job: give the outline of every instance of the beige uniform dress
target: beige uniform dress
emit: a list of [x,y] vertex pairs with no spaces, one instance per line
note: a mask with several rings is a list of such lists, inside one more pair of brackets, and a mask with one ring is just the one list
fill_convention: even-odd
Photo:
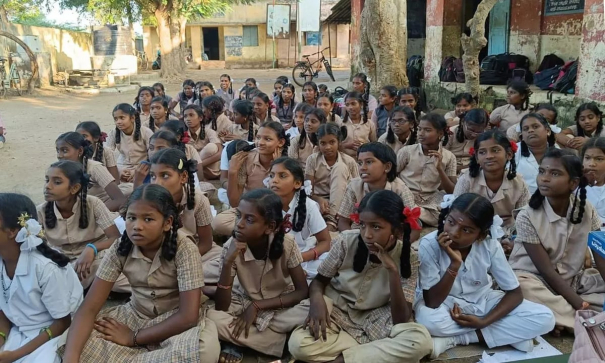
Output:
[[[286,233],[283,244],[283,252],[279,259],[271,261],[268,257],[264,260],[256,260],[249,248],[242,254],[238,255],[231,271],[232,276],[236,276],[233,287],[231,302],[228,311],[207,310],[208,317],[216,324],[220,340],[247,347],[271,356],[281,356],[285,345],[287,335],[298,326],[302,325],[308,314],[309,301],[305,300],[296,306],[279,310],[261,310],[258,314],[253,326],[249,329],[248,339],[242,334],[238,339],[232,338],[233,327],[229,326],[235,317],[241,315],[250,305],[254,301],[277,298],[289,294],[295,290],[290,274],[290,269],[300,266],[303,260],[300,252],[292,236]],[[223,247],[222,262],[226,258],[233,241],[231,238]]]
[[[111,149],[107,147],[103,147],[103,154],[101,163],[107,168],[116,167],[117,167],[117,163],[116,161],[115,154],[112,149]],[[96,157],[96,152],[95,155]]]
[[450,135],[448,142],[445,148],[453,153],[456,158],[457,169],[462,171],[464,169],[468,168],[470,161],[470,150],[474,145],[475,140],[469,140],[465,139],[462,143],[458,141],[456,136],[458,131],[459,125],[458,125],[451,128],[452,135]]
[[[190,236],[186,236],[179,231],[176,254],[172,260],[168,261],[161,256],[161,247],[152,260],[144,256],[138,247],[134,244],[127,256],[120,256],[117,251],[118,243],[114,244],[108,251],[97,273],[97,278],[114,283],[121,273],[125,275],[132,286],[132,296],[128,303],[102,311],[96,318],[108,317],[128,326],[133,332],[157,325],[178,312],[180,298],[179,293],[198,289],[204,286],[202,261],[196,246]],[[117,362],[145,363],[188,362],[217,362],[220,354],[220,345],[218,341],[216,327],[212,321],[205,317],[204,306],[207,299],[200,291],[201,301],[200,314],[198,324],[192,328],[169,338],[156,345],[150,345],[142,347],[127,347],[102,339],[97,331],[93,329],[80,358],[81,362]],[[66,339],[67,331],[61,338]]]
[[487,186],[483,170],[481,170],[478,176],[473,179],[467,169],[461,175],[457,182],[453,194],[457,197],[465,193],[476,193],[488,199],[493,205],[495,214],[501,217],[503,221],[503,228],[506,234],[510,234],[514,227],[515,222],[514,215],[514,211],[524,207],[529,203],[530,195],[527,186],[522,176],[518,173],[513,180],[508,180],[507,175],[508,171],[505,171],[502,183],[498,191],[494,192]]
[[[244,129],[241,125],[233,123],[228,129],[228,133],[233,135],[239,139],[241,139],[247,141],[249,140],[249,128]],[[253,129],[252,142],[256,139],[256,135],[259,128],[260,127],[256,124],[252,123]]]
[[388,131],[389,130],[379,137],[378,142],[388,146],[392,149],[394,150],[395,154],[396,154],[406,145],[407,141],[406,139],[406,143],[402,143],[396,135],[394,135],[395,141],[394,143],[390,143],[387,141]]
[[358,166],[355,159],[339,151],[335,165],[329,166],[324,157],[320,152],[312,154],[307,160],[305,171],[305,177],[313,177],[314,181],[313,190],[314,194],[327,200],[330,205],[330,211],[329,216],[324,215],[324,218],[329,219],[335,222],[336,217],[346,190],[348,182],[352,179],[359,177]]
[[281,125],[281,122],[277,116],[271,114],[270,117],[266,117],[265,119],[261,119],[257,117],[256,118],[256,124],[260,127],[263,123],[272,121],[276,122],[280,122]]
[[[227,132],[232,125],[234,124],[230,119],[228,116],[223,113],[221,113],[217,118],[217,130],[214,131],[218,134],[220,134],[223,132]],[[225,142],[225,140],[221,139],[221,142]],[[209,124],[207,128],[211,128]]]
[[87,160],[87,168],[86,172],[90,178],[90,182],[89,186],[88,195],[94,196],[100,199],[103,203],[107,202],[110,198],[105,191],[105,189],[110,183],[115,182],[114,178],[104,165],[99,162],[92,160]]
[[530,110],[518,110],[512,105],[508,104],[497,108],[493,110],[490,116],[490,123],[495,123],[499,121],[498,129],[504,133],[512,126],[519,124],[521,120],[525,115],[530,113]]
[[305,170],[307,160],[309,156],[315,152],[319,152],[319,147],[314,147],[314,146],[308,136],[306,139],[304,149],[300,149],[300,139],[302,135],[298,135],[292,139],[288,151],[288,157],[296,160],[300,163],[303,170]]
[[446,113],[444,116],[447,122],[449,127],[453,127],[459,125],[460,119],[456,114],[456,111],[454,110]]
[[[362,121],[358,123],[353,123],[350,119],[346,122],[343,122],[341,125],[346,127],[347,131],[347,138],[342,142],[358,141],[363,144],[377,141],[378,137],[377,136],[376,124],[369,120],[365,123]],[[357,152],[351,149],[344,148],[344,152],[348,155],[356,159],[357,155]]]
[[517,236],[513,250],[509,258],[509,262],[517,276],[525,299],[542,304],[551,309],[555,316],[557,326],[573,328],[576,310],[560,295],[556,294],[541,276],[525,249],[524,244],[541,244],[550,259],[550,263],[556,270],[564,281],[572,287],[582,299],[591,304],[590,308],[601,312],[605,295],[605,284],[599,272],[594,268],[584,269],[584,262],[588,247],[588,232],[593,231],[599,231],[601,226],[601,220],[593,206],[587,201],[581,224],[572,224],[569,218],[573,204],[572,196],[566,219],[560,216],[554,212],[546,198],[543,203],[537,210],[527,206],[517,215],[516,222]]
[[[297,328],[292,334],[289,341],[289,352],[298,360],[319,362],[330,361],[342,354],[347,363],[386,362],[384,363],[417,362],[431,352],[433,346],[430,335],[424,326],[412,322],[393,325],[390,306],[389,273],[382,265],[368,261],[361,273],[353,271],[354,257],[358,247],[359,230],[344,231],[333,242],[328,256],[319,267],[318,273],[332,280],[324,292],[331,319],[331,327],[327,327],[327,340],[315,340],[309,329]],[[399,270],[400,256],[403,244],[399,240],[393,249],[389,253]],[[407,302],[413,302],[414,290],[403,289]],[[407,284],[407,279],[401,278],[402,287]]]
[[[201,160],[203,160],[213,156],[220,152],[219,147],[222,143],[218,136],[216,131],[212,130],[209,126],[205,126],[205,135],[204,139],[200,139],[201,130],[201,126],[196,132],[192,132],[189,144],[193,146],[198,152]],[[209,172],[216,177],[220,176],[220,159],[216,162],[205,166],[204,168]]]
[[136,166],[142,161],[147,160],[148,154],[149,141],[153,133],[150,129],[145,126],[140,126],[140,137],[138,141],[134,140],[135,131],[130,135],[126,135],[124,132],[120,131],[120,143],[116,143],[116,128],[112,129],[109,134],[106,143],[107,146],[111,149],[118,152],[117,159],[117,165],[120,176],[123,175],[124,170],[129,170],[132,176],[128,181],[132,181],[132,180]]
[[[414,194],[416,205],[422,208],[421,219],[424,225],[433,226],[437,226],[440,210],[440,204],[445,193],[439,189],[441,185],[441,180],[436,165],[435,158],[424,154],[421,144],[404,146],[397,155],[397,169],[399,176],[408,187]],[[456,157],[448,150],[440,146],[439,151],[442,155],[442,162],[446,175],[450,177],[456,177],[457,173],[456,166]]]

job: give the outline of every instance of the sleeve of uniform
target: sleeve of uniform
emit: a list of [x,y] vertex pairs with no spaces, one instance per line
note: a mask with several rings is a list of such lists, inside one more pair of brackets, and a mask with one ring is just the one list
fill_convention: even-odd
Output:
[[202,260],[198,249],[192,240],[187,238],[178,243],[175,258],[175,262],[177,270],[177,276],[179,291],[181,292],[193,290],[204,286],[204,282]]
[[115,167],[117,166],[117,164],[114,152],[111,149],[103,147],[103,154],[104,164],[106,168]]
[[104,147],[106,147],[113,151],[115,151],[116,147],[116,130],[114,127],[109,133],[106,140],[104,144]]
[[115,224],[115,218],[113,214],[112,214],[101,200],[97,198],[92,196],[87,196],[87,203],[90,203],[93,211],[95,221],[98,227],[102,230],[104,230]]
[[517,234],[517,238],[515,239],[515,243],[541,244],[541,242],[537,232],[535,228],[531,222],[529,215],[526,209],[522,209],[519,213],[516,218],[515,223]]
[[209,128],[206,128],[206,136],[208,139],[208,143],[221,144],[222,144],[221,140],[220,140],[216,131]]
[[69,265],[64,268],[62,268],[53,263],[48,263],[43,266],[36,266],[41,269],[38,274],[38,282],[42,293],[41,300],[44,305],[54,319],[61,319],[71,314],[71,305],[70,301],[72,294],[71,288],[68,284],[76,278],[71,280],[65,276],[69,273],[75,274],[73,268]]
[[[376,142],[377,140],[377,123],[373,122],[371,122],[370,125],[370,129],[369,138],[370,142]],[[373,119],[376,113],[373,113],[372,117]]]
[[489,270],[501,290],[505,291],[510,291],[519,287],[519,283],[512,269],[507,260],[501,245],[497,240],[487,240],[483,243],[487,243],[490,249],[491,261],[491,265]]
[[345,258],[348,247],[347,242],[345,238],[346,233],[341,233],[336,239],[332,241],[330,250],[327,257],[322,262],[318,268],[318,273],[328,278],[333,278],[338,272]]
[[[424,237],[420,242],[418,253],[419,263],[419,269],[418,286],[423,290],[428,290],[437,284],[441,280],[439,264],[439,257],[432,246],[433,243],[437,243],[437,241],[431,241],[428,237]],[[433,239],[437,238],[437,234],[434,234],[434,238]]]
[[520,179],[522,183],[521,182],[522,193],[520,197],[517,201],[515,205],[515,209],[519,209],[527,205],[528,205],[530,198],[530,194],[527,185],[525,181],[522,177],[519,176],[519,180]]
[[591,208],[591,212],[592,211],[590,216],[591,220],[591,231],[600,231],[602,225],[602,221],[595,208]]
[[292,139],[290,145],[288,149],[288,157],[289,157],[296,160],[298,157],[298,153],[297,151],[299,144],[300,135]]
[[146,127],[141,127],[141,135],[146,146],[148,147],[151,136],[153,136],[153,131],[150,129]]
[[415,208],[417,206],[415,202],[413,194],[409,188],[403,183],[403,187],[401,190],[400,195],[404,203],[404,206],[411,208]]
[[450,156],[447,161],[445,168],[446,175],[450,177],[456,177],[457,175],[457,164],[455,155],[447,150]]
[[469,192],[470,188],[470,174],[467,172],[463,172],[462,174],[457,181],[457,182],[454,189],[453,196],[457,197],[465,193]]
[[398,152],[397,157],[397,172],[398,174],[402,172],[404,170],[408,163],[409,159],[409,154],[408,147],[404,147]]
[[501,120],[504,107],[504,105],[493,110],[491,114],[490,115],[490,123],[494,124],[498,124]]
[[305,177],[314,177],[315,173],[316,166],[316,162],[318,155],[314,153],[307,158],[305,172]]
[[[221,275],[225,260],[228,254],[233,238],[230,238],[223,246],[222,252],[221,255],[221,261],[219,267],[219,276]],[[236,276],[237,272],[235,265],[234,263],[231,269],[231,276],[234,277]]]
[[341,152],[341,156],[345,158],[347,160],[347,164],[349,171],[351,175],[351,179],[360,177],[359,172],[359,167],[355,159]]
[[196,226],[200,227],[201,226],[206,226],[212,224],[212,216],[210,204],[208,198],[204,195],[200,195],[199,200],[197,197],[196,199],[195,212],[195,216]]
[[110,183],[115,181],[114,177],[109,172],[107,168],[100,164],[96,164],[90,168],[90,176],[94,182],[96,182],[101,188],[105,189]]
[[307,198],[307,219],[308,227],[312,236],[322,231],[327,228],[324,218],[322,216],[317,203],[309,198]]
[[354,212],[355,204],[357,202],[355,194],[353,191],[351,182],[349,181],[338,212],[338,215],[345,218],[350,218],[350,215]]
[[284,251],[287,255],[287,267],[290,269],[294,268],[300,265],[303,261],[301,253],[292,236],[287,233],[284,237]]
[[123,264],[120,258],[117,253],[117,249],[119,245],[119,242],[115,242],[107,251],[100,265],[96,275],[99,278],[105,281],[112,282],[116,282],[119,276],[123,269]]

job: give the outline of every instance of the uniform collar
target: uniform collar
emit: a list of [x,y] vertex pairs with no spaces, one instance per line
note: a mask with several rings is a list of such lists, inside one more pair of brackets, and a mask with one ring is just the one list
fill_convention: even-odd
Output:
[[[491,200],[492,204],[500,200],[504,199],[505,195],[505,191],[511,188],[512,186],[510,182],[507,177],[507,171],[505,170],[502,183],[500,187]],[[486,182],[483,169],[480,171],[479,180],[479,185],[489,189]]]
[[162,248],[159,249],[154,257],[153,261],[148,258],[149,257],[144,256],[142,252],[139,248],[139,247],[133,244],[132,252],[131,253],[131,257],[137,259],[141,259],[149,263],[150,261],[151,265],[151,266],[149,270],[148,275],[152,274],[155,271],[161,266],[161,262],[160,258],[161,256]]
[[[370,193],[369,186],[367,183],[363,182],[362,181],[363,185],[364,195],[368,193]],[[386,184],[384,188],[384,190],[388,190],[392,191],[392,183],[387,180]]]
[[[554,211],[548,200],[545,196],[543,204],[545,212],[550,223],[554,223],[564,218],[562,217],[555,212]],[[566,214],[566,218],[569,218],[571,215],[571,211],[573,207],[573,197],[570,197],[570,203]]]
[[68,220],[72,218],[76,215],[79,210],[80,206],[80,197],[77,197],[72,209],[73,215],[68,218],[67,219],[63,217],[59,210],[58,211],[57,203],[53,203],[53,209],[57,220]]
[[[331,168],[326,161],[324,156],[322,153],[319,159],[319,162],[323,164],[328,168]],[[337,159],[335,163],[335,164],[341,161],[342,160],[340,152],[337,152]]]

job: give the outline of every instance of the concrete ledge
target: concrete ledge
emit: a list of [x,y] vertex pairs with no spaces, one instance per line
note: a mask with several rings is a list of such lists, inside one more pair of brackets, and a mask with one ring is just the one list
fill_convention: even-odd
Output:
[[95,95],[103,93],[119,93],[133,91],[138,89],[140,87],[137,85],[125,85],[127,86],[113,87],[101,88],[97,88],[90,87],[88,88],[84,87],[78,88],[74,87],[70,87],[64,88],[65,92],[77,94],[84,94]]

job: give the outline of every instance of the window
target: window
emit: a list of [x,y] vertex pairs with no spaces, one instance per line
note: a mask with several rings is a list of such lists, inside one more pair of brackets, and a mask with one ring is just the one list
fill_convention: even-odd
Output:
[[246,47],[250,47],[257,46],[259,45],[258,38],[258,26],[243,26],[243,46]]
[[321,45],[321,32],[305,32],[305,45],[309,46],[316,45],[314,46]]

